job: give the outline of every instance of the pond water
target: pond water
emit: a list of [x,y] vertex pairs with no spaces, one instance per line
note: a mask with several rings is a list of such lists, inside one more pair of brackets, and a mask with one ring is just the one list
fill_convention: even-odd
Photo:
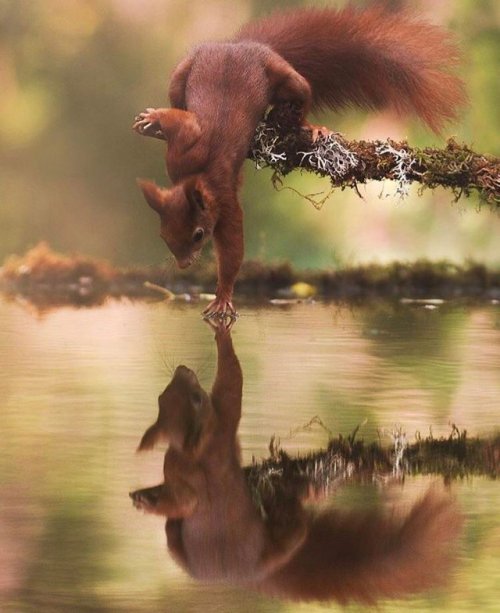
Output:
[[[135,510],[127,492],[161,482],[164,445],[144,454],[135,454],[141,436],[157,415],[157,399],[180,363],[195,370],[203,387],[210,388],[215,374],[217,353],[213,331],[199,319],[200,306],[112,302],[96,309],[64,308],[40,315],[20,304],[0,303],[0,400],[2,412],[2,452],[0,456],[0,602],[4,611],[79,611],[258,612],[324,610],[324,605],[294,603],[223,585],[210,586],[194,581],[176,564],[166,549],[163,518]],[[243,402],[239,434],[244,464],[267,456],[271,435],[280,437],[282,446],[292,454],[325,446],[328,435],[322,427],[301,428],[317,415],[332,433],[348,434],[361,424],[359,435],[367,440],[383,437],[400,423],[410,439],[418,432],[448,435],[452,422],[472,435],[487,436],[498,430],[500,386],[500,307],[496,305],[392,305],[385,303],[360,307],[314,304],[255,308],[239,305],[241,314],[231,334],[243,372]],[[466,519],[457,565],[446,590],[381,603],[380,610],[498,611],[500,595],[500,494],[496,481],[478,476],[451,484]],[[419,476],[388,488],[390,498],[404,502],[417,498],[433,480]],[[380,486],[348,486],[336,495],[347,506],[380,495]],[[342,610],[334,602],[328,610]]]

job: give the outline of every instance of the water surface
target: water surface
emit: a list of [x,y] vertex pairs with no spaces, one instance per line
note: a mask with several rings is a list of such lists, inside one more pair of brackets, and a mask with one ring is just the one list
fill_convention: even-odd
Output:
[[[216,353],[212,331],[200,321],[199,306],[115,303],[95,309],[60,309],[39,316],[24,305],[0,303],[0,401],[2,409],[2,453],[0,457],[0,598],[6,611],[200,611],[321,611],[320,605],[281,602],[229,587],[199,585],[182,572],[166,553],[163,519],[136,512],[127,496],[129,490],[161,481],[164,447],[142,455],[134,454],[143,431],[156,418],[158,398],[179,363],[195,369],[203,385],[209,389],[214,376]],[[267,455],[270,436],[277,435],[286,451],[296,453],[325,446],[328,434],[321,428],[300,429],[316,415],[331,432],[347,434],[361,423],[361,436],[368,440],[385,436],[400,423],[410,439],[417,433],[449,434],[452,422],[470,434],[485,436],[498,429],[500,386],[500,309],[498,305],[462,306],[389,305],[384,303],[353,308],[316,304],[289,307],[243,308],[232,337],[244,374],[243,413],[239,430],[244,464]],[[382,604],[382,610],[395,611],[407,606],[417,610],[498,610],[500,570],[499,485],[483,477],[452,484],[467,520],[458,566],[447,591]],[[413,499],[429,485],[429,479],[415,478],[392,488],[390,495],[403,502]],[[354,501],[379,494],[374,489],[345,488],[338,500]]]

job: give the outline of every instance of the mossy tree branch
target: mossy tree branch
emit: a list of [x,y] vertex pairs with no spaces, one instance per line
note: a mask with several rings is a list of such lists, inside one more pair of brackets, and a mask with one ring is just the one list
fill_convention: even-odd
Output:
[[350,141],[336,133],[321,136],[313,143],[311,131],[300,129],[298,121],[297,110],[290,106],[284,105],[271,110],[258,127],[248,156],[260,168],[269,166],[275,169],[277,179],[297,168],[315,173],[329,178],[333,187],[356,188],[358,184],[374,180],[390,179],[397,182],[397,194],[406,196],[410,183],[417,182],[424,188],[434,188],[440,186],[451,189],[456,200],[475,192],[479,194],[480,200],[487,203],[496,209],[500,209],[500,159],[476,153],[465,145],[460,145],[450,138],[444,149],[410,147],[406,141]]

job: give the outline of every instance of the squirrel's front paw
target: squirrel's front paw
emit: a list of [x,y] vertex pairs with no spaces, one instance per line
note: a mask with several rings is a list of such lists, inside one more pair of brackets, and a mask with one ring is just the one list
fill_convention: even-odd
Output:
[[204,322],[208,324],[215,334],[215,339],[225,338],[230,336],[230,332],[237,318],[237,313],[233,316],[215,317],[209,317],[204,314]]
[[134,118],[133,129],[140,134],[146,136],[150,136],[164,140],[165,138],[160,127],[157,110],[153,108],[147,108],[146,111],[141,112]]
[[217,319],[224,320],[227,318],[234,320],[238,317],[238,315],[230,299],[223,298],[217,298],[208,304],[209,305],[204,309],[203,314],[204,319]]
[[129,495],[133,502],[134,507],[145,512],[152,512],[156,506],[158,502],[160,491],[160,486],[155,487],[142,489],[131,492]]

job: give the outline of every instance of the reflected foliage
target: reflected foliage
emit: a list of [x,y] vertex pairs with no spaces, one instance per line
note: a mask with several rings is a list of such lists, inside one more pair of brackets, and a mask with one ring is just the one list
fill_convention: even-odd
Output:
[[23,603],[23,607],[31,607],[41,611],[60,611],[67,610],[67,603],[78,603],[79,610],[89,610],[112,611],[112,607],[107,596],[101,595],[94,590],[94,585],[113,578],[113,572],[106,562],[103,552],[109,552],[113,545],[106,522],[99,516],[99,500],[89,495],[58,500],[51,500],[47,506],[44,530],[38,541],[38,552],[29,568],[18,597]]
[[374,355],[388,362],[392,369],[415,380],[418,387],[429,392],[436,414],[442,416],[447,414],[462,376],[462,366],[459,360],[450,360],[450,356],[459,356],[468,317],[465,309],[462,311],[455,309],[447,311],[446,306],[441,308],[439,316],[433,311],[437,308],[431,301],[429,305],[416,304],[410,308],[400,305],[380,304],[375,308],[366,311],[363,323],[365,336],[371,340],[371,350]]
[[402,480],[406,475],[441,475],[446,482],[475,475],[497,479],[500,468],[500,433],[484,439],[467,436],[467,431],[461,431],[454,425],[447,437],[434,437],[432,433],[425,437],[417,435],[411,443],[402,429],[395,429],[392,434],[392,446],[384,446],[379,442],[367,443],[358,436],[358,428],[349,436],[330,437],[326,449],[308,453],[298,457],[292,457],[272,437],[270,445],[270,457],[245,468],[249,483],[256,489],[259,498],[274,494],[292,483],[306,481],[309,490],[319,494],[326,491],[332,492],[340,485],[346,482],[372,483],[384,479]]

